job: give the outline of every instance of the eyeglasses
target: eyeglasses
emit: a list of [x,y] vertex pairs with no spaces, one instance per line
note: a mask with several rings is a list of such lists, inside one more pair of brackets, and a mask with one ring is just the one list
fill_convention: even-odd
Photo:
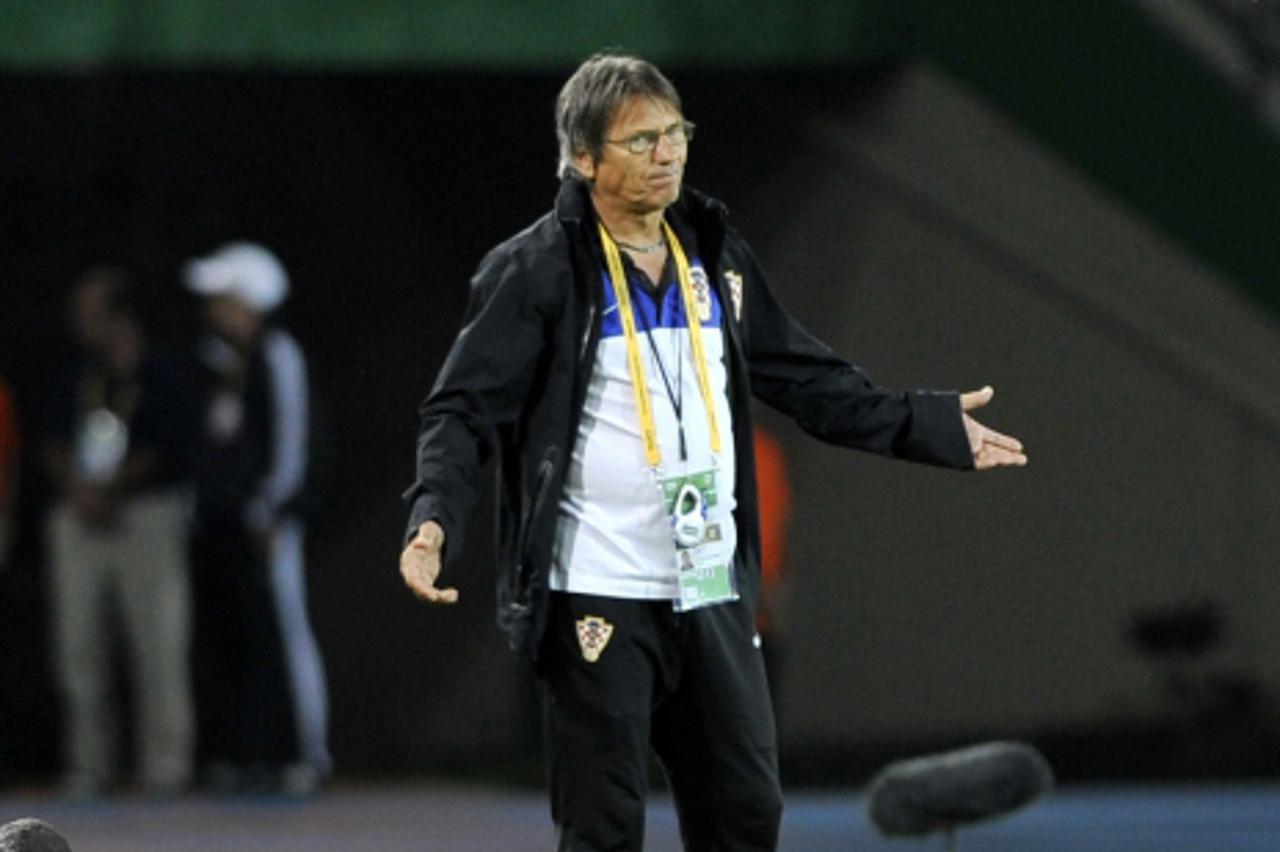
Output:
[[692,122],[680,121],[661,131],[653,130],[640,131],[622,139],[604,140],[607,142],[625,147],[630,153],[637,155],[645,155],[651,153],[659,143],[660,138],[665,137],[670,144],[676,147],[682,147],[688,144],[693,138],[695,126]]

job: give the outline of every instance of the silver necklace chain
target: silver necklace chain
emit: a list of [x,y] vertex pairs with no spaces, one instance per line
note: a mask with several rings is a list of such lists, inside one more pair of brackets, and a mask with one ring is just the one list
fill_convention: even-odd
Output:
[[614,237],[614,241],[619,247],[642,254],[649,254],[657,252],[664,248],[666,244],[666,239],[664,234],[655,242],[651,244],[643,246],[631,244],[620,240]]

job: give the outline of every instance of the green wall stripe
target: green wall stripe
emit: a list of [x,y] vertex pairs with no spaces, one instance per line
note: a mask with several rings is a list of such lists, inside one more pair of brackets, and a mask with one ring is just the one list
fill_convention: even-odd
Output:
[[662,62],[699,66],[785,67],[874,61],[901,54],[910,22],[909,10],[893,0],[799,3],[770,0],[537,0],[467,0],[332,2],[313,0],[104,0],[94,3],[47,0],[39,2],[0,3],[0,62],[10,68],[25,69],[99,63],[291,67],[355,67],[416,66],[539,68],[569,66],[603,47],[618,45]]
[[1037,138],[1243,288],[1257,302],[1280,314],[1280,253],[1272,249],[1275,213],[1280,207],[1280,145],[1244,104],[1125,0],[852,0],[800,3],[781,0],[541,0],[363,0],[97,0],[20,0],[0,5],[0,70],[21,73],[125,65],[147,68],[204,67],[300,70],[421,68],[543,70],[566,68],[603,46],[621,46],[672,68],[842,68],[897,59],[916,49],[933,58],[963,82],[976,89]]

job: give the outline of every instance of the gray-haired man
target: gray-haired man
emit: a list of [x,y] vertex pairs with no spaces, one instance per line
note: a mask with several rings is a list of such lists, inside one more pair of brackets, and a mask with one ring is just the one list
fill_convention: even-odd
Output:
[[499,620],[514,645],[534,659],[545,686],[552,807],[561,849],[642,849],[648,753],[656,750],[674,792],[684,844],[691,849],[773,849],[782,815],[774,722],[753,620],[759,589],[759,541],[750,406],[752,395],[795,418],[808,432],[832,443],[959,469],[1026,463],[1019,442],[983,427],[965,413],[990,399],[990,389],[968,394],[888,391],[814,339],[778,305],[744,240],[725,224],[724,207],[681,183],[693,130],[672,84],[648,62],[627,56],[601,55],[587,60],[564,85],[556,109],[562,183],[553,211],[485,256],[475,276],[466,321],[422,410],[416,481],[406,496],[413,507],[400,571],[410,588],[427,602],[453,603],[458,591],[435,585],[443,563],[456,566],[480,466],[495,451],[499,459]]

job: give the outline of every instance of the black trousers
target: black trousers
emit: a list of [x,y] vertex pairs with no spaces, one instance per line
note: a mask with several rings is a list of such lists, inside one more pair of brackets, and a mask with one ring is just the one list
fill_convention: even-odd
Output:
[[[674,612],[670,601],[640,601],[553,592],[538,668],[545,685],[548,766],[552,809],[560,850],[642,850],[650,748],[657,754],[674,796],[684,846],[688,850],[775,850],[783,807],[777,765],[776,731],[767,682],[751,613],[739,602],[683,613]],[[579,638],[580,628],[596,644],[607,631],[608,640],[593,663]]]

